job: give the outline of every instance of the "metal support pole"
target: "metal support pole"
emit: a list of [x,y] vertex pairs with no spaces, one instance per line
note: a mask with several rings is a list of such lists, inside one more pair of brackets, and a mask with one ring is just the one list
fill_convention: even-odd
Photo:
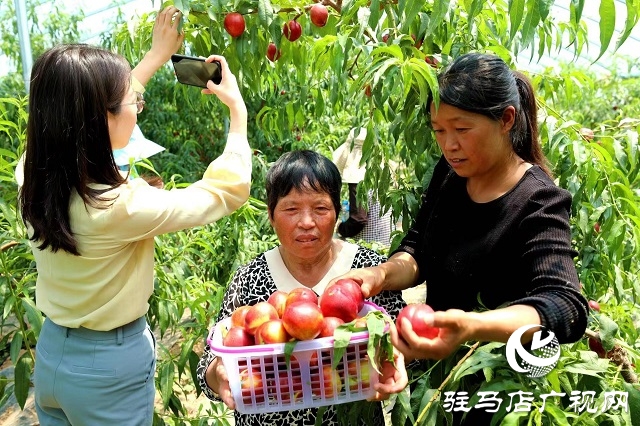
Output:
[[27,13],[25,0],[14,0],[17,20],[18,33],[23,74],[23,78],[27,94],[29,93],[30,85],[30,77],[33,60],[30,39],[30,35],[28,30]]

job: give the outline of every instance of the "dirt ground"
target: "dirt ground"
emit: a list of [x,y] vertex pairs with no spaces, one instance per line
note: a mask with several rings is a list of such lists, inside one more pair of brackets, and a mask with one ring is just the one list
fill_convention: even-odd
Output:
[[[39,426],[34,406],[33,395],[33,391],[31,391],[27,400],[24,410],[21,410],[14,397],[12,396],[3,407],[0,407],[0,425],[5,426]],[[425,284],[403,291],[403,297],[407,303],[424,303],[426,295],[426,289]],[[195,390],[183,401],[184,406],[188,408],[189,412],[195,415],[200,412],[202,406],[207,406],[208,402],[204,396],[195,397]],[[8,360],[0,367],[0,375],[11,379],[13,375],[13,368]],[[179,343],[176,336],[169,335],[165,335],[161,341],[163,345],[170,347]],[[156,400],[159,407],[161,403],[159,397]]]

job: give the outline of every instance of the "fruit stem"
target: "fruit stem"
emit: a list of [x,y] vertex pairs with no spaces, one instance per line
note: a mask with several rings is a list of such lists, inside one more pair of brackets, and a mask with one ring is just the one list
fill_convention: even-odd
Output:
[[443,389],[448,383],[453,376],[463,363],[473,354],[480,344],[480,342],[476,342],[451,370],[447,376],[438,388],[434,393],[424,408],[419,415],[415,424],[421,424],[422,420],[427,413],[430,407],[436,399],[438,399]]
[[334,2],[330,0],[318,0],[317,3],[320,3],[326,6],[329,6],[336,10],[339,14],[341,11],[342,0],[338,0],[337,2]]
[[20,243],[17,241],[11,241],[7,243],[6,243],[1,246],[0,247],[0,252],[3,252],[13,247],[18,245]]
[[[627,383],[638,383],[639,381],[638,377],[635,373],[627,354],[626,350],[618,344],[615,344],[613,349],[606,354],[606,357],[612,362],[618,366],[618,371]],[[601,338],[599,333],[586,328],[585,332],[585,336],[594,339],[602,344]]]

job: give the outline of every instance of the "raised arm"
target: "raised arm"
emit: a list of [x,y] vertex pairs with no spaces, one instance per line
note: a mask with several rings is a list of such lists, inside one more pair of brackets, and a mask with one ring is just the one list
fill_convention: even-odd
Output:
[[[171,55],[177,52],[182,45],[184,38],[184,34],[178,32],[178,26],[181,18],[181,14],[177,8],[173,6],[168,6],[157,15],[152,34],[152,44],[151,48],[145,55],[138,65],[132,70],[132,76],[144,87],[158,69],[170,59]],[[137,88],[138,92],[142,89]]]

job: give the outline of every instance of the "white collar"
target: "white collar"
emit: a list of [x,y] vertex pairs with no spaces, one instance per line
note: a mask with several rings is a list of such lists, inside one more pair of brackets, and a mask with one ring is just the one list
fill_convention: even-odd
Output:
[[[334,263],[324,276],[316,285],[310,288],[320,295],[323,293],[329,281],[349,271],[353,264],[354,259],[359,247],[358,245],[340,240],[335,240],[338,247],[338,251]],[[278,290],[289,292],[295,288],[302,287],[306,287],[294,278],[286,267],[277,246],[276,247],[264,253],[270,273]]]

